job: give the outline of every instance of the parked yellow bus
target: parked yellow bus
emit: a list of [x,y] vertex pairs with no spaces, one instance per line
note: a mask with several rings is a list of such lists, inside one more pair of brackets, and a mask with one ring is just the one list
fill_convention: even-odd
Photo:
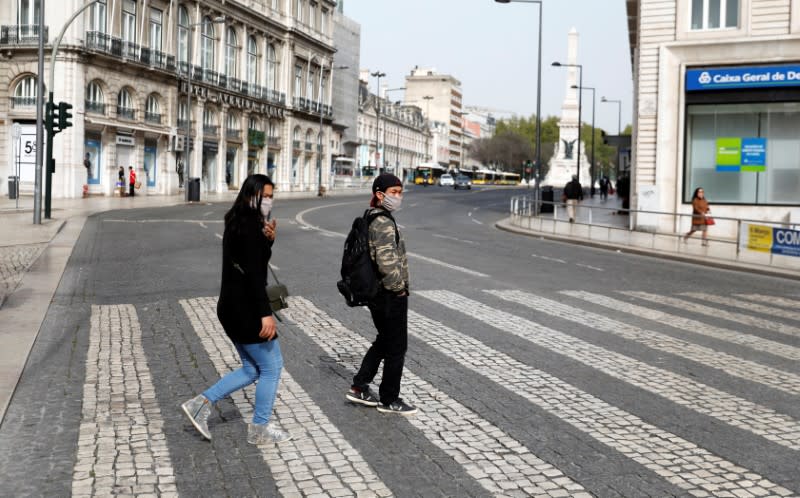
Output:
[[414,183],[417,185],[424,185],[424,186],[437,184],[438,180],[445,171],[445,168],[437,163],[422,163],[413,168],[414,176]]

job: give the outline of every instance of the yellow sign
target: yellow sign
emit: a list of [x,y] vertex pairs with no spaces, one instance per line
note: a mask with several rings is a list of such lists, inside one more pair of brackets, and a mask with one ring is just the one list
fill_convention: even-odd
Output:
[[772,227],[761,225],[748,225],[747,238],[747,248],[755,251],[766,252],[771,252],[773,231]]

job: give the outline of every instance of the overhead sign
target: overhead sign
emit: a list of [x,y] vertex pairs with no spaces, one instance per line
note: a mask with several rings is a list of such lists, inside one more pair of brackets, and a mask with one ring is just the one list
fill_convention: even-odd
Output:
[[764,172],[766,169],[766,157],[767,139],[762,137],[718,137],[716,141],[716,171],[721,172]]
[[762,66],[694,69],[686,70],[685,83],[686,91],[722,90],[727,89],[784,87],[800,86],[800,65],[784,65],[782,66]]
[[740,238],[740,247],[754,251],[790,256],[800,257],[800,231],[755,224],[742,223]]

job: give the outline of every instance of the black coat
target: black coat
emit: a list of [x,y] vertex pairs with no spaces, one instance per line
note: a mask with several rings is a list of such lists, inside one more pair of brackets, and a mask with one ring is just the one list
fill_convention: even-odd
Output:
[[260,221],[254,216],[252,221],[245,222],[241,233],[234,233],[227,226],[223,236],[223,254],[221,288],[217,309],[217,315],[228,337],[235,343],[243,344],[265,342],[259,335],[262,317],[272,315],[266,291],[266,283],[272,243],[263,233]]

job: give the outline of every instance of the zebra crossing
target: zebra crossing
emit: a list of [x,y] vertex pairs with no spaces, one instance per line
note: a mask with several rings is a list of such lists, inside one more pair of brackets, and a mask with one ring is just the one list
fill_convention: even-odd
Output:
[[[714,370],[734,386],[739,382],[753,383],[795,402],[800,398],[800,371],[792,361],[800,360],[800,348],[792,345],[800,316],[787,307],[796,301],[785,297],[750,294],[732,297],[701,293],[656,294],[624,291],[605,295],[568,289],[547,297],[516,289],[461,290],[433,289],[414,292],[409,318],[410,357],[414,357],[414,344],[424,345],[433,354],[494,387],[493,393],[512,397],[555,420],[603,452],[642,468],[674,493],[695,496],[800,496],[800,424],[797,410],[781,411],[781,404],[748,399],[747,390],[724,389],[693,376],[615,350],[615,345],[586,340],[573,327],[579,327]],[[74,496],[139,495],[179,496],[181,468],[170,463],[171,444],[184,434],[165,434],[162,412],[178,406],[159,406],[150,379],[135,305],[93,305],[82,418],[72,488]],[[466,403],[428,377],[437,367],[413,362],[406,364],[401,395],[421,411],[403,420],[414,437],[437,448],[485,494],[493,496],[596,496],[598,484],[528,438],[519,438],[506,421],[482,410],[481,403]],[[292,376],[304,365],[287,357],[275,410],[275,422],[296,436],[289,444],[258,446],[258,452],[275,483],[274,493],[281,496],[402,496],[404,491],[393,489],[384,465],[365,454],[363,443],[349,440],[343,424],[353,423],[309,395],[309,386]],[[525,360],[524,345],[569,360],[624,387],[649,393],[667,410],[675,406],[747,434],[760,452],[793,455],[795,463],[782,464],[799,472],[789,476],[735,453],[729,455],[692,438],[692,432],[662,427],[631,403],[621,406],[589,388]],[[292,296],[281,326],[292,329],[282,336],[300,335],[350,376],[356,371],[373,335],[370,329],[361,334],[353,323],[370,324],[365,311],[327,305],[313,297]],[[183,316],[219,376],[239,367],[238,356],[216,320],[216,297],[180,299]],[[252,416],[254,393],[252,386],[230,396],[245,422]],[[747,333],[707,323],[709,316],[752,327]],[[486,331],[514,341],[487,341]],[[681,317],[663,309],[681,307]],[[782,359],[777,364],[765,364],[770,357]],[[482,404],[492,402],[477,392]]]

